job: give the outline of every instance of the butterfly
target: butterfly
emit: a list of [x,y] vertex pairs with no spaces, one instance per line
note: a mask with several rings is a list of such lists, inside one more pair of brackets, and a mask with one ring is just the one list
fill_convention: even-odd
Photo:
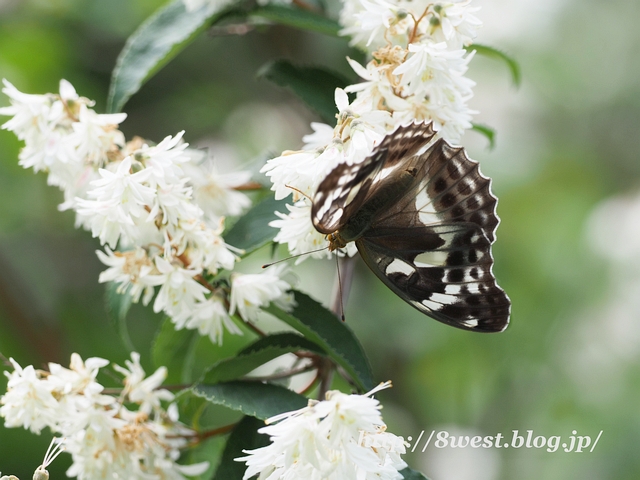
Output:
[[386,137],[363,162],[356,164],[343,163],[334,168],[320,184],[312,200],[312,222],[316,230],[328,237],[330,250],[341,249],[353,240],[366,265],[398,296],[423,313],[441,322],[462,329],[481,332],[501,332],[508,326],[511,304],[507,295],[497,284],[492,272],[493,260],[491,249],[499,219],[496,213],[497,198],[491,193],[491,180],[480,173],[479,164],[469,158],[461,147],[453,147],[441,138],[437,139],[431,123],[414,123],[398,128]]

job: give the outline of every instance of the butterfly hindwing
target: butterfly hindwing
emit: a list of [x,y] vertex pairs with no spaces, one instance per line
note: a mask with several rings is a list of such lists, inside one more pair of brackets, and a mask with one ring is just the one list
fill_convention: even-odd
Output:
[[314,197],[312,207],[312,221],[315,227],[319,232],[327,234],[337,231],[353,216],[366,200],[371,191],[375,191],[385,169],[394,168],[402,161],[412,157],[425,145],[430,141],[434,134],[431,124],[418,123],[398,128],[395,132],[387,136],[362,163],[349,165],[345,163],[339,165],[321,182]]
[[496,332],[504,330],[508,323],[510,303],[503,290],[496,284],[491,268],[493,263],[489,241],[477,225],[468,222],[445,225],[389,229],[373,229],[355,243],[366,263],[383,282],[401,298],[422,312],[444,323],[464,329],[485,332]]

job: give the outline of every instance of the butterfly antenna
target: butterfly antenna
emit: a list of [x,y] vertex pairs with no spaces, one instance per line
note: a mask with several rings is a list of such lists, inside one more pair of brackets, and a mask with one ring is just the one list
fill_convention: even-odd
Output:
[[307,194],[296,188],[287,184],[285,184],[285,187],[289,188],[297,192],[311,201],[313,201],[311,197]]
[[294,255],[278,260],[274,262],[263,265],[262,266],[263,269],[279,263],[293,259],[301,256],[310,254],[325,250],[329,248],[329,246],[327,246],[318,249],[303,253]]
[[343,296],[342,281],[339,264],[339,258],[337,254],[336,257],[336,263],[338,279],[338,288],[340,312],[340,317],[343,322],[345,322],[344,306],[343,301]]

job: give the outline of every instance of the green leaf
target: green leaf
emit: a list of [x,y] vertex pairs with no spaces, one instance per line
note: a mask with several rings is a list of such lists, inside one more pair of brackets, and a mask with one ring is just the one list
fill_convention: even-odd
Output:
[[516,86],[519,86],[521,82],[521,74],[520,67],[517,61],[507,54],[493,47],[480,44],[473,44],[465,47],[467,51],[471,51],[475,50],[478,54],[505,62],[510,71],[512,78],[512,80]]
[[[227,438],[221,435],[215,436],[188,448],[180,457],[181,464],[188,465],[209,461],[209,468],[203,473],[195,477],[187,477],[191,480],[209,480],[212,478],[217,466],[220,464],[226,445]],[[234,478],[241,480],[242,475]]]
[[163,323],[153,343],[152,351],[153,361],[156,366],[163,366],[167,367],[169,374],[166,382],[170,384],[187,384],[194,381],[193,374],[193,366],[195,359],[195,348],[200,336],[197,331],[184,329],[176,331],[172,322],[167,318]]
[[175,330],[175,326],[168,317],[163,323],[157,334],[152,347],[153,362],[157,367],[166,366],[169,372],[167,383],[174,384],[192,384],[198,381],[209,367],[223,359],[235,356],[238,351],[245,346],[253,333],[247,328],[239,324],[245,335],[239,335],[225,334],[222,345],[213,344],[208,336],[201,336],[197,330],[189,330],[185,329]]
[[238,0],[230,0],[218,2],[211,2],[192,12],[186,12],[183,0],[174,0],[147,19],[127,41],[119,56],[112,76],[107,109],[111,113],[120,111],[129,98],[139,90],[143,84],[195,39],[203,30],[223,17]]
[[266,446],[270,443],[268,435],[259,434],[257,430],[265,425],[263,421],[250,416],[245,416],[236,426],[228,438],[226,446],[223,452],[221,461],[213,480],[241,480],[246,469],[246,465],[242,462],[238,462],[233,459],[246,456],[242,450],[251,450]]
[[425,475],[408,467],[400,471],[400,472],[405,480],[429,480]]
[[119,293],[118,290],[119,285],[114,282],[109,282],[106,287],[105,295],[106,309],[108,315],[116,326],[119,335],[126,348],[131,352],[136,350],[133,344],[128,331],[126,320],[127,315],[132,305],[132,297],[126,292]]
[[491,149],[495,148],[495,136],[496,134],[495,129],[484,125],[472,123],[472,130],[476,131],[483,135],[488,139],[489,143],[489,148]]
[[260,366],[273,359],[285,354],[301,350],[305,350],[320,354],[324,353],[317,345],[303,337],[292,333],[283,333],[265,337],[258,340],[244,349],[235,357],[222,360],[205,373],[201,383],[213,384],[240,378]]
[[286,212],[286,200],[276,200],[271,194],[263,201],[255,205],[244,215],[224,234],[224,238],[227,243],[233,246],[244,250],[246,255],[272,241],[279,230],[268,225],[272,221],[278,219],[274,211]]
[[346,370],[362,391],[367,391],[373,388],[374,383],[370,365],[359,342],[350,328],[342,322],[331,312],[305,294],[295,291],[296,306],[290,314],[272,304],[264,310],[288,324],[325,350],[331,358]]
[[304,66],[296,66],[285,60],[278,60],[265,65],[258,71],[258,77],[265,78],[282,87],[288,87],[308,106],[321,116],[323,120],[330,124],[335,124],[337,110],[334,99],[336,87],[344,88],[350,83],[349,79],[337,73],[323,68]]
[[308,399],[304,396],[280,386],[266,383],[245,381],[233,381],[235,382],[220,383],[215,385],[201,384],[196,385],[192,390],[195,395],[201,396],[214,404],[221,405],[254,417],[264,420],[281,413],[297,410],[308,405]]
[[259,7],[251,12],[250,15],[260,17],[281,24],[304,30],[312,31],[331,36],[338,36],[341,26],[335,21],[307,10],[272,4]]

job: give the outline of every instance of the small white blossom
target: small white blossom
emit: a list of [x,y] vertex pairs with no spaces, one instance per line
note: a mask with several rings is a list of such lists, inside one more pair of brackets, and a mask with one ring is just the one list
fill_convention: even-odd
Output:
[[303,150],[316,150],[318,149],[323,150],[333,139],[334,128],[326,124],[317,122],[312,122],[311,127],[314,133],[303,136],[303,141],[304,143]]
[[391,27],[392,23],[397,23],[406,12],[399,7],[399,5],[382,0],[349,0],[344,2],[344,6],[341,12],[340,20],[344,27],[340,34],[347,36],[352,36],[350,44],[366,48],[372,45],[376,46],[383,44],[385,32]]
[[268,306],[272,302],[284,309],[290,309],[293,305],[293,294],[288,293],[292,286],[289,282],[282,279],[286,266],[278,265],[258,274],[246,274],[234,273],[231,278],[230,315],[237,311],[244,320],[255,321],[260,307]]
[[88,196],[94,198],[94,201],[76,197],[77,211],[80,222],[90,228],[94,237],[99,237],[102,244],[106,244],[114,248],[121,236],[129,240],[137,237],[137,223],[141,223],[149,216],[146,208],[153,204],[157,192],[146,184],[151,174],[151,170],[147,168],[132,174],[132,157],[127,157],[122,161],[118,163],[113,172],[106,169],[99,169],[100,179],[91,182],[93,188],[87,192]]
[[123,122],[126,118],[126,114],[122,113],[116,114],[98,114],[82,103],[79,110],[78,121],[71,125],[74,132],[65,138],[70,147],[75,150],[78,157],[84,159],[84,161],[98,165],[104,164],[107,160],[107,153],[115,146],[124,147],[124,135],[114,127]]
[[192,200],[192,188],[186,185],[189,179],[185,178],[179,182],[164,184],[158,184],[153,204],[147,218],[147,222],[158,221],[161,225],[177,226],[181,220],[198,219],[202,216],[202,211]]
[[155,261],[157,270],[159,271],[162,279],[162,285],[154,303],[153,309],[156,312],[164,311],[171,316],[178,315],[192,310],[196,303],[203,302],[208,291],[205,287],[196,281],[194,277],[201,274],[199,270],[186,269],[178,265],[174,265],[161,257],[156,257]]
[[49,120],[54,120],[56,115],[51,112],[53,101],[51,97],[46,95],[32,95],[23,93],[19,91],[9,82],[3,78],[4,87],[2,91],[8,96],[11,102],[11,106],[0,108],[0,114],[14,117],[2,125],[3,129],[12,131],[22,140],[31,139],[40,135],[40,130]]
[[144,305],[148,304],[153,296],[154,292],[153,287],[162,283],[162,277],[159,276],[155,266],[145,250],[141,248],[124,252],[115,252],[106,247],[106,253],[97,250],[96,253],[101,262],[110,267],[99,275],[99,283],[111,282],[115,282],[119,284],[118,289],[118,293],[128,293],[132,298],[134,303],[137,303],[142,295]]
[[103,388],[96,380],[99,369],[105,366],[109,363],[106,359],[95,357],[89,358],[85,361],[76,353],[71,354],[70,368],[68,369],[58,364],[53,363],[49,363],[49,370],[50,374],[47,378],[47,380],[54,390],[63,394],[76,393],[80,393],[92,396],[101,393]]
[[192,329],[197,329],[201,335],[209,337],[213,343],[220,345],[222,344],[223,335],[225,330],[234,335],[243,335],[242,331],[231,318],[221,298],[215,295],[203,302],[196,303],[190,311],[186,311],[173,317],[172,320],[175,324],[178,330],[183,328]]
[[180,183],[184,176],[184,172],[181,165],[190,161],[191,157],[186,151],[189,143],[184,143],[182,139],[185,131],[181,131],[177,135],[165,137],[159,144],[152,146],[145,144],[139,149],[133,152],[133,156],[144,164],[149,169],[152,182],[164,184],[173,183]]
[[160,367],[151,376],[147,377],[145,372],[140,363],[140,355],[136,352],[131,352],[131,361],[125,361],[126,368],[114,365],[115,370],[124,375],[125,391],[130,401],[140,405],[140,411],[148,414],[153,410],[160,409],[160,401],[173,401],[174,395],[167,390],[158,388],[166,378],[167,374],[167,367]]
[[199,164],[189,162],[184,165],[185,172],[189,177],[194,189],[194,198],[196,202],[204,211],[206,216],[213,221],[217,221],[219,217],[240,215],[243,211],[251,205],[250,199],[244,194],[233,189],[249,182],[251,176],[250,172],[243,171],[220,174],[211,163]]
[[7,393],[0,398],[0,416],[4,417],[6,427],[24,426],[34,433],[39,433],[44,427],[54,425],[57,420],[58,402],[52,393],[54,386],[42,378],[32,366],[28,366],[23,369],[12,357],[10,361],[14,368],[12,373],[4,372],[8,378]]
[[390,384],[384,384],[364,395],[349,395],[336,391],[327,392],[326,400],[320,402],[310,401],[308,406],[300,410],[286,413],[267,420],[268,426],[261,428],[259,432],[270,436],[271,442],[268,446],[244,452],[249,455],[235,460],[245,462],[247,466],[243,479],[258,475],[258,479],[298,479],[307,478],[329,480],[385,479],[394,480],[403,478],[399,471],[407,465],[400,457],[406,450],[404,440],[388,432],[380,414],[380,403],[370,396]]
[[228,270],[232,270],[238,258],[236,254],[243,252],[225,243],[221,235],[224,228],[221,218],[217,228],[212,228],[203,222],[186,219],[179,222],[180,229],[172,240],[171,245],[175,250],[177,255],[186,254],[192,269],[203,268],[214,274],[221,268]]

